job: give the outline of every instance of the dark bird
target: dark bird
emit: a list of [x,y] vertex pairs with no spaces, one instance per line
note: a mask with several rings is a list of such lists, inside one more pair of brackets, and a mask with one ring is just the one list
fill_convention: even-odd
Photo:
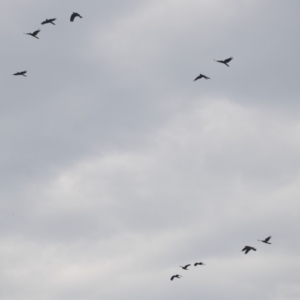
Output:
[[214,60],[214,61],[225,64],[225,65],[229,67],[228,63],[233,59],[233,57],[229,57],[231,58],[228,58],[224,60]]
[[177,274],[175,275],[173,275],[170,279],[172,282],[174,278],[181,278],[182,276]]
[[54,25],[57,25],[53,22],[57,19],[55,18],[51,18],[53,19],[47,19],[40,24],[44,25],[50,23]]
[[73,22],[76,17],[82,18],[83,17],[79,14],[75,12],[73,12],[70,18],[70,21]]
[[179,266],[183,269],[186,270],[188,270],[188,268],[190,265],[189,263],[188,265],[183,266]]
[[262,240],[257,240],[267,244],[272,244],[268,242],[270,241],[269,240],[271,239],[271,236],[267,237],[266,239]]
[[248,246],[246,246],[241,250],[246,252],[244,253],[246,254],[251,250],[257,251],[256,250],[254,247]]
[[37,30],[32,33],[26,33],[24,34],[30,35],[38,39],[39,39],[37,36],[37,35],[40,31],[40,29]]
[[206,80],[209,79],[210,79],[210,78],[202,74],[199,75],[199,76],[194,79],[194,81],[199,80],[197,79],[205,78]]
[[25,74],[28,72],[26,71],[21,71],[23,72],[19,72],[12,74],[15,76],[21,75],[25,77],[27,76]]
[[196,262],[194,265],[194,266],[201,265],[206,265],[204,263],[200,262]]

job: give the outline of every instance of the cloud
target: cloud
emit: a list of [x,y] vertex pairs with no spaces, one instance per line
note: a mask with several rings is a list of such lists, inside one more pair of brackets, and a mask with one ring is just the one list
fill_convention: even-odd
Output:
[[[165,126],[149,137],[144,146],[135,151],[122,151],[84,160],[43,185],[33,186],[25,192],[24,199],[34,199],[26,203],[31,207],[22,228],[11,229],[10,236],[22,235],[31,241],[33,254],[46,252],[45,257],[35,258],[51,273],[43,279],[51,282],[49,276],[55,278],[53,289],[68,294],[77,280],[81,282],[72,293],[73,297],[88,293],[97,286],[95,277],[108,287],[104,291],[94,290],[97,296],[118,295],[111,291],[111,286],[117,285],[121,293],[126,293],[137,298],[147,286],[159,284],[161,296],[176,297],[171,288],[167,285],[170,275],[180,272],[177,265],[200,260],[205,261],[207,266],[186,272],[180,281],[179,294],[188,292],[191,297],[197,296],[198,275],[205,287],[201,294],[217,297],[220,293],[211,291],[216,286],[230,297],[258,293],[267,298],[271,286],[279,286],[276,295],[280,294],[291,279],[280,288],[284,274],[293,270],[292,263],[298,264],[297,256],[298,243],[292,244],[286,237],[287,232],[291,235],[297,234],[294,226],[297,221],[298,167],[294,162],[297,158],[294,140],[285,133],[298,132],[299,124],[293,122],[281,123],[256,110],[250,110],[224,100],[212,101],[211,105],[196,107],[190,111],[178,114]],[[255,245],[259,251],[244,256],[240,251],[245,244]],[[261,244],[256,240],[265,237],[273,233],[273,246]],[[282,163],[283,169],[264,173],[277,160],[289,163]],[[268,160],[262,155],[264,147],[276,150]],[[54,271],[46,261],[60,260]],[[267,292],[263,286],[258,287],[260,280],[269,285]],[[34,276],[26,264],[23,272],[29,272],[29,278]],[[233,289],[240,281],[244,282],[238,290]],[[245,153],[251,147],[252,157]],[[197,272],[210,272],[204,277]],[[258,158],[265,164],[255,163]],[[220,279],[219,283],[213,282],[216,277]],[[13,247],[22,251],[23,247]],[[64,286],[63,291],[57,286]],[[282,172],[287,174],[278,176]]]
[[[246,1],[154,1],[147,3],[135,1],[90,1],[88,8],[86,2],[73,0],[60,3],[30,1],[31,5],[4,1],[6,14],[1,34],[3,41],[3,93],[0,123],[1,151],[1,226],[0,253],[3,260],[1,271],[1,299],[34,299],[42,296],[46,299],[152,298],[165,299],[195,298],[226,299],[295,299],[299,293],[297,279],[299,243],[297,239],[299,179],[299,136],[297,71],[295,31],[298,24],[297,3]],[[57,17],[57,25],[42,28],[40,41],[22,34],[32,30],[48,17]],[[203,260],[207,265],[183,271],[178,266]],[[230,68],[216,63],[212,59],[222,59],[234,55]],[[257,247],[257,252],[244,255],[240,250],[247,244]],[[9,74],[28,68],[28,78],[16,78]],[[84,18],[70,24],[69,15],[77,10]],[[211,81],[192,81],[200,72],[212,77]],[[256,240],[272,235],[272,245],[265,245]],[[177,273],[185,276],[171,283],[170,276]]]

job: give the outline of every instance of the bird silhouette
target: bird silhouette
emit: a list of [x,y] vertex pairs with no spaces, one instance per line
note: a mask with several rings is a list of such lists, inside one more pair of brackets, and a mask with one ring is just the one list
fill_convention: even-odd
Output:
[[25,74],[28,72],[26,71],[22,71],[20,72],[15,73],[12,75],[17,76],[21,75],[25,77],[27,76]]
[[228,58],[224,60],[214,60],[214,61],[225,64],[225,65],[229,67],[228,63],[233,59],[233,57],[229,57],[231,58]]
[[249,246],[245,246],[241,251],[245,251],[245,255],[246,254],[251,250],[255,251],[257,250],[253,247]]
[[37,36],[37,35],[40,31],[40,29],[37,30],[32,33],[26,33],[24,34],[30,35],[38,39],[39,39]]
[[205,78],[206,80],[209,79],[210,79],[210,78],[202,74],[199,75],[199,76],[194,79],[194,81],[199,80],[197,79]]
[[70,18],[70,21],[73,22],[76,17],[82,18],[82,16],[76,12],[73,12]]
[[204,263],[200,262],[196,262],[194,265],[194,266],[201,265],[206,265]]
[[188,265],[183,266],[179,266],[184,270],[188,270],[188,268],[190,265],[189,263]]
[[175,275],[173,275],[170,279],[172,282],[174,278],[179,278],[179,280],[182,276],[177,274]]
[[50,23],[54,25],[57,25],[53,22],[57,19],[55,18],[51,18],[53,19],[47,19],[40,24],[44,25]]
[[271,236],[268,237],[263,240],[257,240],[267,244],[272,244],[268,242],[270,241],[269,240],[271,239]]

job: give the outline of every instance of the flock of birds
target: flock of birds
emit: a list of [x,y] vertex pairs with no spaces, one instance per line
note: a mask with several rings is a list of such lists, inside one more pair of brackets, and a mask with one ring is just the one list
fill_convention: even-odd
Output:
[[[53,22],[56,21],[56,18],[51,18],[53,19],[47,19],[41,23],[43,25],[48,24],[57,25]],[[25,33],[23,34],[29,35],[37,39],[39,39],[39,37],[37,36],[41,30],[39,29],[31,33]],[[81,18],[83,17],[78,13],[77,12],[73,12],[70,18],[71,23],[72,22],[74,21],[76,17]],[[13,74],[11,75],[18,76],[22,76],[26,77],[26,75],[27,71],[21,71]]]
[[[221,63],[229,67],[228,63],[234,58],[232,57],[231,57],[224,60],[215,60],[216,62]],[[56,21],[56,17],[51,19],[47,19],[41,23],[43,25],[48,24],[57,25],[53,22]],[[39,39],[38,35],[41,30],[39,29],[31,33],[23,33],[29,35],[37,39]],[[245,246],[242,250],[246,255],[250,250],[256,251],[256,248],[255,248],[251,246]],[[71,23],[72,22],[74,21],[76,17],[82,18],[82,17],[79,13],[75,12],[73,12],[70,18]],[[22,76],[26,77],[26,75],[27,71],[20,71],[22,72],[17,72],[12,75],[16,76]],[[208,76],[201,74],[194,79],[194,81],[198,80],[202,78],[207,79],[205,80],[210,79]],[[270,236],[263,240],[257,240],[267,244],[272,244],[268,242],[271,238],[271,236]],[[182,275],[176,274],[177,275],[173,275],[170,279],[172,282],[175,278],[179,278],[178,279],[182,277]],[[192,264],[188,264],[184,266],[179,266],[184,270],[188,270],[188,269],[191,265]],[[193,264],[195,267],[199,265],[200,266],[206,265],[202,262],[197,262]]]
[[[244,251],[245,255],[246,254],[251,250],[256,251],[256,248],[255,248],[251,246],[246,246],[240,251]],[[263,240],[257,240],[266,244],[272,244],[268,241],[271,239],[271,235]],[[170,279],[172,282],[175,278],[179,278],[178,279],[182,277],[182,275],[176,274],[177,275],[173,275]],[[184,266],[179,266],[184,270],[188,270],[188,267],[192,265],[190,264],[188,264]],[[202,262],[197,262],[193,264],[195,267],[199,265],[206,265]]]
[[[221,63],[229,67],[228,63],[234,58],[232,57],[231,57],[224,60],[213,60],[219,63]],[[47,19],[41,23],[43,25],[48,24],[57,25],[53,22],[56,21],[56,18],[51,18],[53,19]],[[39,29],[31,33],[25,33],[23,34],[29,35],[37,39],[39,39],[39,37],[37,36],[41,30]],[[71,23],[72,22],[74,21],[76,17],[82,18],[82,17],[79,13],[75,12],[73,12],[70,18]],[[15,76],[22,76],[26,77],[26,75],[27,71],[22,71],[12,74]],[[195,78],[194,81],[201,79],[201,78],[210,79],[208,76],[201,74]]]

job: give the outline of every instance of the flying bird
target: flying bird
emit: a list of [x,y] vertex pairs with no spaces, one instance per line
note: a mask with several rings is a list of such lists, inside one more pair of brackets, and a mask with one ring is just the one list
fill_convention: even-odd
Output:
[[40,31],[40,29],[37,30],[32,33],[26,33],[24,34],[30,35],[38,39],[39,39],[37,36],[37,35]]
[[188,268],[190,265],[189,263],[188,265],[183,266],[179,266],[183,269],[186,270],[188,270]]
[[210,78],[202,74],[199,75],[199,76],[194,79],[194,81],[199,80],[197,79],[205,78],[206,80],[209,79],[210,79]]
[[194,265],[194,266],[201,265],[206,265],[204,263],[200,262],[196,262]]
[[271,236],[268,237],[263,240],[257,240],[267,244],[272,244],[268,242],[270,241],[269,240],[271,239]]
[[50,23],[54,25],[57,25],[53,22],[57,19],[55,18],[51,18],[53,19],[47,19],[40,24],[44,25]]
[[177,274],[175,275],[173,275],[170,279],[172,282],[174,278],[179,278],[179,280],[182,276]]
[[70,21],[73,22],[76,17],[82,18],[82,16],[76,12],[73,12],[70,18]]
[[251,250],[255,251],[257,250],[253,247],[249,246],[246,246],[241,250],[246,252],[244,253],[246,254]]
[[27,76],[25,74],[28,72],[26,71],[22,71],[20,72],[15,73],[12,75],[17,76],[21,75],[25,77]]
[[229,67],[228,63],[233,59],[233,57],[229,57],[231,58],[228,58],[224,60],[214,60],[214,61],[225,64],[225,65]]

